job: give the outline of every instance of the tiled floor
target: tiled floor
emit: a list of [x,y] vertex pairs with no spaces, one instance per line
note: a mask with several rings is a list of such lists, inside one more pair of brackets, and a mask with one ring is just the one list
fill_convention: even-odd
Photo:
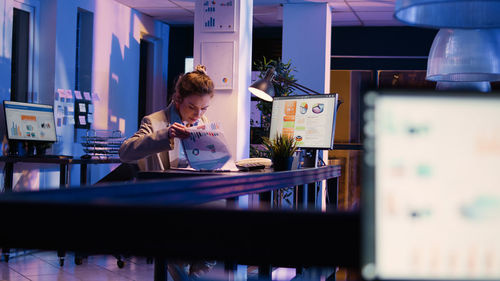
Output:
[[[83,259],[82,265],[75,265],[74,253],[67,253],[64,261],[64,265],[60,266],[58,257],[56,252],[50,251],[39,251],[31,250],[27,251],[19,250],[12,250],[9,262],[0,261],[0,281],[122,281],[129,281],[133,280],[142,281],[154,281],[154,264],[147,264],[147,259],[136,257],[124,258],[125,264],[123,268],[118,267],[116,258],[112,256],[102,255],[93,255]],[[237,271],[229,273],[224,270],[224,263],[218,262],[214,268],[209,272],[204,274],[200,280],[212,280],[216,281],[225,280],[250,280],[257,281],[258,271],[256,266],[239,266]],[[272,280],[284,281],[297,280],[331,280],[327,277],[332,274],[332,269],[306,269],[300,276],[295,276],[295,269],[291,268],[273,268]],[[174,280],[169,276],[168,281]]]
[[[64,265],[60,267],[58,258],[56,252],[33,251],[18,251],[13,253],[8,263],[4,261],[0,262],[0,280],[3,281],[103,281],[128,281],[132,280],[143,281],[153,280],[154,272],[154,265],[147,263],[146,258],[141,258],[133,257],[124,259],[125,263],[123,268],[118,268],[116,259],[112,256],[105,256],[101,255],[91,256],[83,260],[83,264],[79,265],[75,265],[74,260],[74,255],[70,253],[66,254]],[[222,265],[216,265],[213,271],[204,276],[208,280],[227,280]]]

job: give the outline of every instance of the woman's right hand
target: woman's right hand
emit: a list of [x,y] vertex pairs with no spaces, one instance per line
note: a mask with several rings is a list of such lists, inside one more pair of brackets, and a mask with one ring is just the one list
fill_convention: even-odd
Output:
[[190,135],[189,131],[187,129],[184,125],[181,124],[176,122],[170,126],[168,130],[168,134],[169,138],[182,138],[180,139],[188,138]]

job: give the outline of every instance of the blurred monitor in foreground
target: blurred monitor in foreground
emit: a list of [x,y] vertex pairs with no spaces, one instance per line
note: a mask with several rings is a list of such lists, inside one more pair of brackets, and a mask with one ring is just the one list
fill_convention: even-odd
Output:
[[364,129],[365,139],[363,201],[363,249],[362,272],[365,279],[392,280],[500,280],[500,95],[491,93],[462,93],[401,91],[370,92],[365,95]]

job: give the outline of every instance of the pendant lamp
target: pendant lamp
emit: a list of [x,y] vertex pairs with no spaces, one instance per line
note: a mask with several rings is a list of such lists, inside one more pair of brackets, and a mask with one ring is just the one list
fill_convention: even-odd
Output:
[[490,82],[486,81],[474,82],[469,82],[455,81],[451,82],[443,81],[439,81],[436,85],[436,90],[441,91],[463,91],[486,92],[490,92],[491,90],[491,86]]
[[434,40],[428,57],[427,74],[426,80],[439,81],[460,81],[465,82],[496,81],[500,81],[500,29],[441,29],[437,34]]
[[395,7],[394,17],[407,25],[434,28],[491,28],[500,27],[500,1],[496,0],[396,0]]

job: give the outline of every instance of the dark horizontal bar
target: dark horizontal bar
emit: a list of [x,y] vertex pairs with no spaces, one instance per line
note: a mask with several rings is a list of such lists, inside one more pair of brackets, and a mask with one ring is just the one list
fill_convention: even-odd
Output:
[[[239,264],[269,264],[279,266],[358,266],[360,258],[360,230],[358,213],[333,213],[282,211],[260,211],[194,208],[119,206],[81,206],[69,204],[26,203],[0,203],[0,213],[8,215],[2,217],[2,224],[10,226],[0,233],[0,247],[51,250],[61,250],[99,254],[115,254],[171,258],[190,260],[203,259],[229,261]],[[63,224],[60,218],[64,215]]]
[[332,55],[331,58],[344,58],[363,59],[428,59],[428,56],[373,56],[353,55]]
[[333,149],[336,150],[361,150],[363,149],[363,145],[362,144],[350,143],[334,143],[334,145]]

